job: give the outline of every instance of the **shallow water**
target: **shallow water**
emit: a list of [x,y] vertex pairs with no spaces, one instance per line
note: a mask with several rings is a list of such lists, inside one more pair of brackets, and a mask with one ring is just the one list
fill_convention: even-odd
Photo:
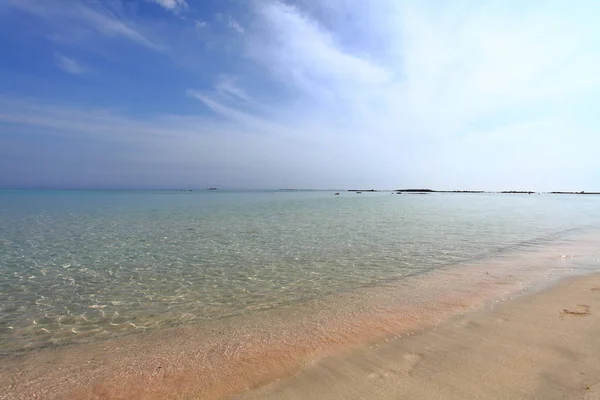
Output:
[[335,197],[332,192],[202,192],[2,191],[0,197],[0,351],[5,353],[55,344],[86,341],[183,324],[193,324],[297,304],[362,288],[399,282],[431,271],[499,259],[512,254],[564,244],[600,227],[600,196],[461,194],[393,195],[389,193],[345,193]]

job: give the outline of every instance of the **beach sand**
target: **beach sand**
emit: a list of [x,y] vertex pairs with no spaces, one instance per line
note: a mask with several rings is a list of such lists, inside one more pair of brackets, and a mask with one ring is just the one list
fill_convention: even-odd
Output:
[[293,377],[235,397],[239,400],[265,399],[600,399],[600,274],[567,279],[554,287],[499,304],[492,309],[488,308],[456,317],[438,327],[417,335],[400,337],[323,360]]
[[[375,287],[367,287],[295,305],[194,325],[170,328],[119,337],[0,356],[0,399],[219,399],[226,398],[253,399],[504,398],[594,398],[599,394],[600,368],[600,275],[571,278],[555,287],[529,295],[530,290],[555,282],[557,277],[571,274],[571,266],[596,264],[598,259],[587,257],[579,241],[577,246],[570,245],[528,253],[502,256]],[[582,254],[572,259],[559,254]]]

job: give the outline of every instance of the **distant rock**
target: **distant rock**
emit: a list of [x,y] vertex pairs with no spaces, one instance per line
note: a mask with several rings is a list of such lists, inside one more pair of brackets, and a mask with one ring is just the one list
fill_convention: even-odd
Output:
[[600,192],[587,192],[583,191],[579,192],[574,192],[558,191],[554,191],[550,193],[553,194],[571,194],[596,195],[600,195]]

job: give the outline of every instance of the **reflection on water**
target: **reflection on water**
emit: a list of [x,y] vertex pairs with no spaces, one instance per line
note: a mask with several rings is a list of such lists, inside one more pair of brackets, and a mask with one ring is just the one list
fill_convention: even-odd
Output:
[[105,338],[125,333],[148,331],[169,326],[207,321],[290,305],[359,288],[401,282],[409,277],[478,260],[483,261],[548,245],[557,246],[600,225],[600,198],[579,196],[464,195],[439,194],[416,196],[379,193],[334,195],[328,192],[191,192],[0,192],[0,351],[7,352],[48,345]]

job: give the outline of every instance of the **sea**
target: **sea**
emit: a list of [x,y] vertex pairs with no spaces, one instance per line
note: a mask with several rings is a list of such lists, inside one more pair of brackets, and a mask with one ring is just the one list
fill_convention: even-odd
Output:
[[[231,319],[273,315],[265,311],[301,308],[303,304],[319,302],[319,307],[360,307],[361,298],[378,310],[377,297],[366,294],[394,288],[393,300],[401,303],[434,298],[451,272],[458,280],[452,287],[467,287],[471,276],[494,276],[495,271],[521,287],[571,274],[593,272],[600,268],[597,237],[600,230],[600,196],[535,194],[461,193],[396,194],[392,192],[302,191],[236,191],[232,190],[156,191],[0,190],[0,354],[17,354],[176,328],[227,325]],[[402,282],[421,282],[416,290],[402,292]],[[364,293],[350,302],[335,301],[353,293]],[[579,242],[587,245],[570,252]],[[485,271],[474,269],[479,265],[486,265]],[[424,284],[438,278],[436,285]]]

